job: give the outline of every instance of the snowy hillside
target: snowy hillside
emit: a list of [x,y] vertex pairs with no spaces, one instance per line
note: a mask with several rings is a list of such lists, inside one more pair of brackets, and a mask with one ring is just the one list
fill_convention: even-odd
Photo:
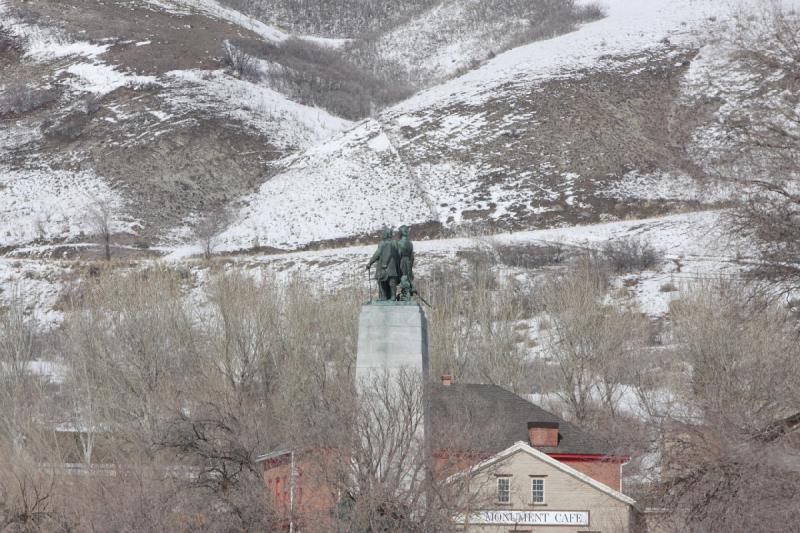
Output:
[[[678,220],[708,230],[708,217],[681,214],[723,209],[732,196],[731,188],[708,177],[701,156],[715,142],[716,128],[698,108],[710,94],[704,80],[716,77],[717,92],[734,103],[745,79],[728,75],[727,63],[706,49],[697,55],[706,26],[726,19],[733,6],[709,0],[604,0],[605,17],[567,33],[502,52],[461,76],[424,91],[365,120],[352,122],[278,92],[270,76],[281,66],[256,59],[253,73],[239,72],[222,58],[225,42],[247,43],[250,50],[291,41],[295,36],[330,50],[347,49],[347,41],[302,35],[297,36],[209,0],[153,0],[138,4],[69,0],[66,11],[49,2],[0,1],[3,23],[13,42],[0,56],[1,84],[0,115],[0,247],[13,261],[4,265],[7,283],[27,277],[13,266],[18,258],[95,258],[99,252],[89,211],[100,206],[109,211],[116,256],[141,260],[160,255],[181,258],[202,253],[197,230],[213,214],[226,211],[212,237],[215,252],[227,254],[347,246],[371,238],[384,225],[411,224],[418,239],[436,240],[459,235],[511,234],[520,239],[539,239],[530,232],[573,241],[589,238],[589,227],[639,227],[631,219]],[[473,48],[443,49],[413,48],[408,27],[401,25],[384,35],[387,55],[406,49],[403,61],[417,63],[424,49],[433,69],[466,64]],[[445,12],[426,12],[425,27],[432,28],[467,4],[450,3]],[[650,290],[674,273],[666,270],[642,285]],[[314,259],[296,263],[313,270]],[[664,310],[663,296],[652,308]],[[60,273],[42,279],[61,280]]]
[[[724,17],[730,7],[709,0],[653,1],[614,0],[605,3],[608,16],[565,35],[523,46],[498,56],[475,71],[421,93],[381,113],[377,119],[396,153],[386,164],[364,168],[359,158],[341,157],[332,168],[331,152],[337,152],[337,139],[327,148],[315,148],[303,157],[303,174],[327,176],[329,188],[348,192],[336,199],[357,206],[382,200],[379,188],[371,192],[337,185],[340,176],[359,174],[365,182],[383,183],[382,174],[389,169],[396,183],[412,183],[423,198],[396,196],[394,212],[410,212],[409,223],[429,222],[435,227],[474,226],[513,230],[613,220],[634,216],[650,216],[692,206],[718,206],[729,197],[730,191],[720,184],[704,178],[676,140],[686,133],[675,123],[676,107],[685,88],[685,77],[696,51],[694,38],[711,16]],[[317,202],[313,194],[296,190],[282,212],[260,208],[261,197],[249,197],[247,209],[225,235],[226,248],[247,248],[254,239],[264,246],[296,246],[322,239],[340,239],[376,230],[388,218],[374,220],[351,217],[341,220],[338,210],[323,209],[312,224],[328,230],[302,229],[307,222],[307,211],[292,206]],[[289,174],[276,178],[280,182],[297,179]],[[417,210],[420,203],[429,206],[427,213]],[[294,238],[280,234],[288,226]],[[282,228],[263,232],[255,228]]]
[[431,219],[431,213],[420,190],[377,122],[370,120],[287,163],[288,168],[262,185],[258,192],[244,200],[246,207],[240,212],[237,223],[219,236],[220,249],[237,249],[245,239],[278,248],[289,248],[313,242],[369,233],[384,224],[421,224]]
[[92,233],[87,217],[87,205],[101,204],[112,212],[114,233],[146,244],[158,241],[187,218],[251,192],[271,173],[270,162],[315,145],[352,125],[318,108],[299,104],[261,84],[241,79],[224,70],[219,58],[222,44],[232,37],[284,41],[288,35],[208,0],[149,2],[132,8],[122,3],[77,2],[63,13],[51,2],[32,5],[8,0],[0,1],[0,21],[12,44],[0,57],[0,155],[0,211],[0,249],[40,242],[86,243]]

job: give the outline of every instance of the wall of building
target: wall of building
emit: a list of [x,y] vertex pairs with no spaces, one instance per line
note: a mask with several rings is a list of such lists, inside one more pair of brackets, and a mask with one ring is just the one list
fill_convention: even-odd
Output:
[[561,462],[600,482],[605,484],[617,491],[621,490],[620,469],[620,463],[615,461],[602,461],[572,460],[564,458],[558,460]]
[[[552,531],[556,533],[584,532],[588,531],[604,533],[629,533],[635,529],[635,512],[632,506],[545,462],[523,451],[519,451],[511,457],[496,465],[475,475],[473,485],[484,492],[479,500],[485,502],[480,509],[486,511],[572,511],[589,512],[589,526],[575,525],[524,525],[520,524],[484,525],[462,523],[457,530],[478,533]],[[511,480],[511,504],[498,503],[496,495],[497,477],[509,476]],[[531,477],[541,477],[545,480],[545,504],[532,504],[530,495]]]
[[316,450],[310,454],[298,454],[295,458],[295,479],[294,500],[290,518],[291,460],[289,455],[276,459],[264,461],[263,475],[268,500],[287,527],[290,519],[294,521],[296,529],[307,533],[329,531],[330,511],[336,500],[334,484],[330,482],[335,473],[337,455],[327,450]]

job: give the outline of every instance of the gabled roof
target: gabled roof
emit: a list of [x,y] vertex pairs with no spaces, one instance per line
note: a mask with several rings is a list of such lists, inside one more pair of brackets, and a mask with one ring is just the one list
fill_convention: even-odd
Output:
[[471,468],[453,475],[446,481],[451,482],[461,478],[466,475],[473,475],[499,462],[507,459],[518,453],[526,453],[559,470],[628,505],[635,505],[635,500],[588,476],[569,466],[530,446],[524,442],[518,442],[510,447],[475,465]]
[[447,386],[436,383],[431,386],[431,412],[434,447],[447,448],[447,432],[453,427],[463,427],[471,439],[470,446],[473,451],[496,453],[507,448],[517,442],[528,440],[528,422],[559,423],[559,441],[557,447],[543,447],[537,448],[545,453],[586,455],[609,455],[611,447],[608,443],[585,432],[572,424],[511,392],[495,385],[477,384],[452,384]]

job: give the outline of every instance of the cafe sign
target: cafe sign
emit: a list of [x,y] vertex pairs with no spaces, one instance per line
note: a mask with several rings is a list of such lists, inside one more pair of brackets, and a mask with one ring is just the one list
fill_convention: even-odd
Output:
[[499,510],[497,511],[485,511],[473,512],[470,516],[470,524],[501,525],[533,525],[566,526],[589,526],[589,511],[529,511]]

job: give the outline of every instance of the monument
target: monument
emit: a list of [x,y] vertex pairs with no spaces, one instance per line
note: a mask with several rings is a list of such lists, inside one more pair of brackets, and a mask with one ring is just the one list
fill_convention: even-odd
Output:
[[392,240],[392,229],[384,228],[378,248],[367,264],[368,271],[376,263],[375,279],[379,287],[377,300],[372,299],[363,306],[359,319],[359,327],[356,372],[357,383],[372,377],[377,373],[391,373],[402,370],[414,370],[419,372],[424,381],[428,378],[428,364],[427,321],[423,308],[412,298],[417,292],[413,285],[413,245],[409,238],[409,228],[403,225],[400,229],[400,240]]

